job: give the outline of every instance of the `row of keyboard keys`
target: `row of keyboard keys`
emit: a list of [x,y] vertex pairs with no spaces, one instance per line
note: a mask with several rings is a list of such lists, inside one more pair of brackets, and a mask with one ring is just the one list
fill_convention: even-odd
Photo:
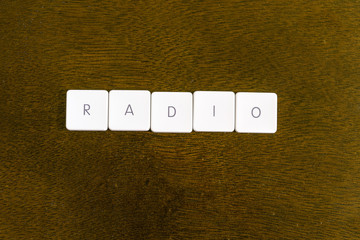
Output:
[[197,91],[193,94],[189,92],[152,92],[141,90],[113,90],[109,92],[102,90],[69,90],[67,93],[66,126],[68,130],[89,131],[104,131],[108,129],[115,131],[147,131],[151,128],[152,132],[178,132],[187,133],[192,131],[207,132],[230,132],[234,131],[252,133],[275,133],[277,129],[277,95],[273,93],[254,93],[240,92],[236,93],[228,91]]

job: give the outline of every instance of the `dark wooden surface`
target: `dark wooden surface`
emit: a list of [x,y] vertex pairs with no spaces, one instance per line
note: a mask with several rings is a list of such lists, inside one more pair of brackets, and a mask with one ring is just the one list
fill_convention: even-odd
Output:
[[[187,1],[22,1],[1,0],[0,8],[0,239],[284,239],[360,239],[360,1]],[[274,134],[204,133],[178,134],[157,134],[150,132],[70,132],[65,129],[65,103],[67,89],[144,89],[152,91],[179,91],[216,90],[272,92],[278,93],[278,132]]]

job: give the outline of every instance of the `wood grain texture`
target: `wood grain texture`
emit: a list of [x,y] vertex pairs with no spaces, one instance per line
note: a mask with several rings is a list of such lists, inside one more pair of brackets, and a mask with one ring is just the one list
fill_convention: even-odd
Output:
[[[139,1],[47,1],[1,0],[0,5],[0,210],[0,239],[360,239],[360,2],[355,0],[329,1],[211,1],[165,1],[159,0]],[[152,91],[179,91],[216,90],[274,92],[278,93],[278,132],[274,134],[204,133],[178,134],[157,134],[150,132],[70,132],[65,129],[65,103],[67,89],[144,89]]]

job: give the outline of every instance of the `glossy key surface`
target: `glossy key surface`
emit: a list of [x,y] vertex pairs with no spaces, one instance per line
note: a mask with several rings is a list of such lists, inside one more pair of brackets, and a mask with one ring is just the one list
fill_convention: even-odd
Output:
[[238,92],[236,95],[236,131],[246,133],[275,133],[277,130],[277,95],[274,93],[267,93],[245,92]]
[[106,131],[108,127],[108,92],[105,90],[67,90],[66,109],[66,127],[68,130],[89,131]]
[[150,128],[150,92],[145,90],[113,90],[109,92],[109,129],[115,131],[148,131]]
[[192,93],[188,92],[152,92],[151,111],[151,130],[154,132],[161,132],[188,133],[192,131]]
[[196,91],[194,94],[194,114],[193,125],[194,131],[215,132],[230,132],[234,131],[235,123],[235,96],[234,92],[228,91]]

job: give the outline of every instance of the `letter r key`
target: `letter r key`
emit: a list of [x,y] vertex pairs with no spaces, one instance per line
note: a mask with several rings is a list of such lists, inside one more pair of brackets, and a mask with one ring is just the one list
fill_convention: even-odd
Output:
[[89,131],[106,131],[108,127],[108,92],[105,90],[67,90],[66,127],[68,130]]

